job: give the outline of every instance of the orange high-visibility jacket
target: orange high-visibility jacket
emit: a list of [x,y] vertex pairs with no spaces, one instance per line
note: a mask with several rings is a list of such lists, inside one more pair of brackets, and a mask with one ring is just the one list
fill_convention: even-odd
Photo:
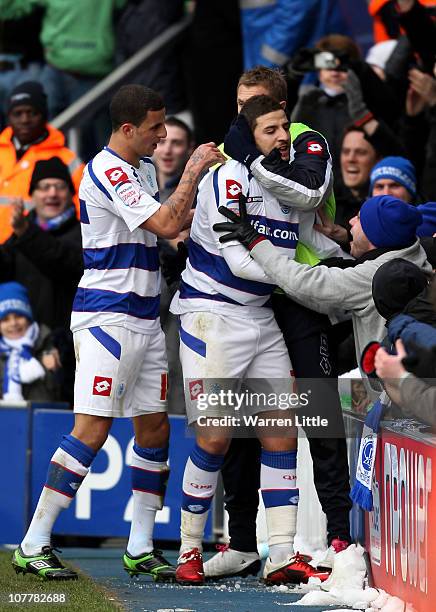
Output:
[[83,171],[84,165],[74,152],[65,146],[65,137],[61,132],[47,123],[48,137],[40,143],[31,146],[17,162],[15,148],[12,139],[12,127],[7,127],[0,133],[0,243],[4,242],[12,233],[10,222],[11,208],[9,201],[11,197],[20,197],[28,204],[31,200],[28,192],[35,163],[40,160],[44,160],[56,156],[60,158],[68,167],[76,190],[74,201],[78,211],[78,190]]
[[[382,7],[391,0],[370,0],[368,8],[369,13],[373,18],[374,38],[374,42],[377,43],[390,39],[390,38],[386,31],[385,26],[383,22],[378,13]],[[420,4],[427,6],[436,6],[436,0],[419,0]]]

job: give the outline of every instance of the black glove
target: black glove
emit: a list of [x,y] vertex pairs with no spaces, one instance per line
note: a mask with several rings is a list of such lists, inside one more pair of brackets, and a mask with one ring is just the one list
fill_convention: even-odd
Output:
[[261,155],[260,151],[257,149],[252,132],[248,124],[246,119],[243,115],[239,114],[236,119],[232,124],[224,139],[224,152],[233,159],[243,164],[249,169],[254,160]]
[[402,363],[406,370],[412,373],[416,376],[425,380],[429,385],[434,386],[436,377],[436,347],[428,348],[420,346],[412,341],[409,341],[406,348],[409,353],[403,358]]
[[167,244],[164,240],[159,240],[159,250],[162,274],[168,286],[170,286],[175,282],[180,280],[181,275],[185,268],[188,255],[188,249],[183,241],[177,242],[177,251],[171,246]]
[[238,215],[224,206],[220,206],[218,210],[222,215],[229,219],[231,223],[226,222],[213,224],[213,229],[217,232],[230,232],[218,238],[222,244],[234,240],[238,241],[250,250],[260,241],[266,238],[257,232],[252,225],[247,215],[246,204],[247,198],[241,193],[239,196],[239,210],[240,214]]

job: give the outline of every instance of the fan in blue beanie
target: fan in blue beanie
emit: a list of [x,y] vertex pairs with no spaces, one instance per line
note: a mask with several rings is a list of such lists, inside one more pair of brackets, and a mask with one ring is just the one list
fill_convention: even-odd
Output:
[[45,370],[42,364],[34,355],[34,348],[39,336],[39,326],[33,319],[26,288],[17,282],[0,283],[0,372],[1,386],[0,397],[9,401],[22,401],[29,388],[22,385],[29,385],[46,376]]
[[24,286],[16,282],[8,282],[0,284],[0,319],[2,319],[11,313],[19,314],[24,316],[31,322],[33,321],[33,317],[28,295],[27,290]]
[[417,237],[432,237],[436,232],[436,202],[428,202],[417,207],[422,216],[423,220],[422,224],[418,227],[417,232]]
[[398,156],[389,156],[379,161],[373,168],[370,175],[370,184],[369,195],[373,195],[374,187],[375,183],[382,179],[390,179],[407,189],[410,195],[412,200],[416,197],[416,173],[414,165],[406,158]]
[[363,231],[370,242],[376,247],[383,248],[394,247],[403,248],[412,245],[417,239],[417,229],[423,220],[421,214],[416,207],[406,203],[402,200],[387,195],[373,197],[364,202],[360,210],[360,220]]

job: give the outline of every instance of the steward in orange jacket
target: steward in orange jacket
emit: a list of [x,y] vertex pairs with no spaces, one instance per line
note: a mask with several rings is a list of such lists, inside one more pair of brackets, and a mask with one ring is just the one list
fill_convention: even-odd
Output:
[[[370,0],[368,4],[368,10],[373,20],[374,42],[377,43],[398,37],[400,32],[400,25],[395,16],[399,13],[395,10],[395,5],[388,0]],[[424,6],[430,8],[436,8],[436,0],[419,0],[419,3]],[[396,32],[389,32],[389,21]]]
[[[16,87],[10,95],[7,115],[9,125],[0,134],[0,243],[4,242],[12,233],[10,222],[11,210],[10,202],[11,198],[21,198],[28,204],[31,200],[29,193],[30,182],[36,161],[59,157],[69,169],[77,194],[84,166],[76,154],[65,146],[65,137],[60,131],[46,123],[47,111],[46,97],[42,87],[39,83],[29,81]],[[78,211],[78,200],[75,207]]]

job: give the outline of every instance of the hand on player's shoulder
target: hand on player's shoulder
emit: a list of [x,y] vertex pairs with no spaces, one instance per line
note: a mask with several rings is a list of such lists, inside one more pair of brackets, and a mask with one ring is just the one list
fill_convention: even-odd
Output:
[[214,142],[210,142],[199,145],[194,151],[187,163],[199,171],[202,171],[218,163],[225,163],[227,158],[223,155]]

